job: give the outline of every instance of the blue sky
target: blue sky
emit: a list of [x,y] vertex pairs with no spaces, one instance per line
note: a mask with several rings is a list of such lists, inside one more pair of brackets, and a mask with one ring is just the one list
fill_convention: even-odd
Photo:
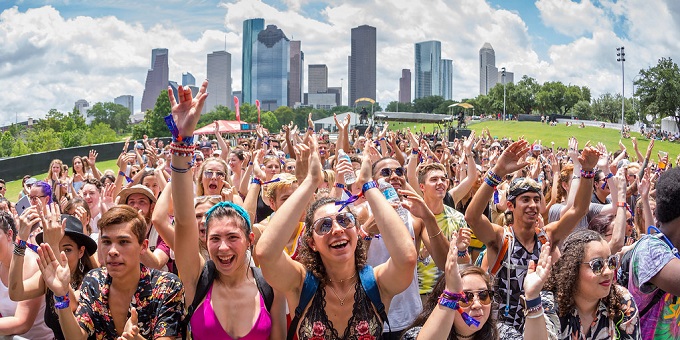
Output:
[[0,78],[16,90],[0,105],[0,125],[13,121],[15,114],[21,119],[42,117],[51,108],[69,112],[77,99],[85,99],[92,103],[110,100],[124,93],[135,96],[135,107],[139,108],[152,48],[165,47],[170,50],[170,79],[180,81],[182,72],[191,72],[198,79],[205,77],[206,54],[225,49],[232,55],[232,89],[240,90],[241,60],[241,30],[243,20],[259,16],[281,28],[289,38],[301,40],[307,64],[328,64],[330,86],[347,86],[347,61],[351,28],[364,24],[378,27],[378,102],[385,103],[396,99],[401,68],[414,69],[413,44],[420,41],[437,40],[442,41],[442,57],[454,60],[454,100],[474,97],[479,93],[478,50],[487,41],[496,51],[496,67],[506,66],[519,80],[524,74],[542,82],[555,80],[590,87],[595,97],[605,93],[620,93],[621,67],[616,61],[616,46],[626,46],[626,96],[630,96],[632,80],[638,70],[652,66],[663,56],[679,60],[680,42],[674,32],[680,32],[680,6],[676,0],[429,0],[425,1],[307,0],[189,0],[143,1],[121,0],[92,0],[14,1],[0,0]]

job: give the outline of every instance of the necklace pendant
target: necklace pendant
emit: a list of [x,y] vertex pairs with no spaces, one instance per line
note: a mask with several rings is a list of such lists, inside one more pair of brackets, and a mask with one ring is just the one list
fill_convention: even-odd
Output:
[[341,300],[340,302],[342,307],[343,305],[344,307],[344,301]]

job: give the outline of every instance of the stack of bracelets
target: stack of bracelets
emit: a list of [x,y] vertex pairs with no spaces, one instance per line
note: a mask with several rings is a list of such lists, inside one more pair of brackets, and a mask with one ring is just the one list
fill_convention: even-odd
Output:
[[501,177],[496,174],[490,169],[487,173],[484,179],[485,183],[487,184],[493,188],[495,188],[503,181]]
[[453,293],[445,289],[438,299],[438,304],[445,307],[455,310],[461,315],[464,321],[468,326],[472,326],[479,327],[480,323],[479,321],[473,318],[463,311],[461,307],[458,305],[458,301],[462,301],[467,303],[468,301],[464,293]]
[[[176,141],[173,141],[170,145],[170,153],[177,156],[182,157],[193,157],[194,153],[195,145]],[[193,164],[193,160],[188,163],[188,168],[178,168],[170,164],[170,169],[175,172],[180,173],[186,173],[192,168]]]
[[594,178],[595,174],[595,171],[593,170],[588,171],[586,170],[582,170],[581,169],[580,174],[582,178],[590,179]]

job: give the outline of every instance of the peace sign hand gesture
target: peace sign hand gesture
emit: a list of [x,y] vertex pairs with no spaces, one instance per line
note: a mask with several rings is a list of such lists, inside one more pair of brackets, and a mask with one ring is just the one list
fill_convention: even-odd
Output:
[[178,89],[179,104],[175,99],[172,89],[168,86],[168,95],[171,105],[172,116],[177,126],[180,136],[192,136],[202,111],[205,100],[208,95],[207,91],[208,82],[206,79],[202,84],[195,98],[192,98],[192,93],[190,88],[181,86]]

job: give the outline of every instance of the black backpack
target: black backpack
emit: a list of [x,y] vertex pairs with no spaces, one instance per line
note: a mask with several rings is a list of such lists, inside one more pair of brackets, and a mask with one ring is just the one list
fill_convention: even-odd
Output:
[[[207,294],[208,291],[216,276],[216,270],[214,262],[211,260],[207,260],[202,270],[198,281],[194,298],[191,304],[187,309],[187,313],[182,323],[182,327],[184,338],[186,340],[188,333],[188,326],[192,316],[196,309]],[[274,296],[273,288],[265,281],[260,268],[255,267],[251,267],[252,272],[256,282],[257,287],[265,303],[267,310],[270,311]]]

